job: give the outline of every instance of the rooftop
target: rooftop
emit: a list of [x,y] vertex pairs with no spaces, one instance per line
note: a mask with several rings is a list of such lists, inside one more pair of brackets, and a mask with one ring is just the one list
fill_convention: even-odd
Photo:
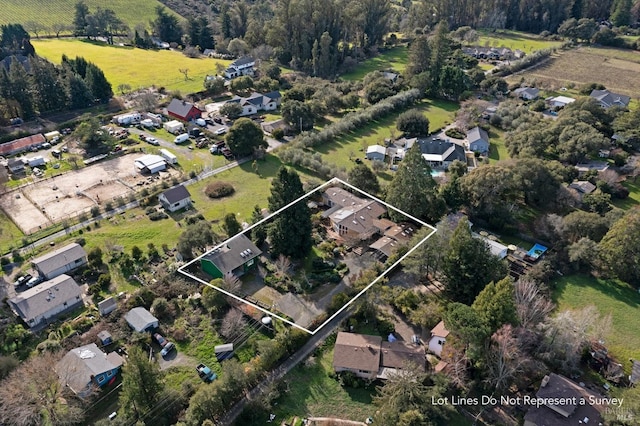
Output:
[[242,233],[230,239],[222,246],[202,257],[211,262],[224,274],[230,273],[237,268],[241,266],[251,259],[259,256],[262,252],[251,241],[251,240]]
[[34,258],[32,262],[40,271],[42,274],[47,275],[64,266],[75,261],[86,257],[87,255],[84,249],[78,243],[72,243],[67,245],[41,256]]
[[173,204],[183,200],[190,197],[190,194],[186,187],[182,185],[179,185],[174,187],[163,192],[162,194],[167,200],[168,204]]
[[66,304],[70,306],[81,301],[82,297],[81,289],[73,279],[67,275],[63,274],[21,293],[9,300],[10,304],[27,324],[32,319],[36,319],[56,307]]
[[81,393],[87,386],[92,381],[92,377],[96,376],[120,367],[123,363],[122,359],[117,353],[113,352],[107,355],[99,349],[95,343],[72,349],[56,364],[55,371],[59,376],[61,381],[76,393]]
[[380,346],[383,339],[379,336],[374,336],[343,332],[339,332],[335,344],[333,363],[335,369],[337,367],[370,371],[378,371],[380,362]]

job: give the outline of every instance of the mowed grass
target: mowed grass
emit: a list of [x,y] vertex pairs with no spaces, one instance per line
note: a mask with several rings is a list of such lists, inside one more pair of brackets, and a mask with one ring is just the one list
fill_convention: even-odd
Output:
[[[70,57],[81,56],[99,66],[104,72],[116,93],[119,84],[128,84],[134,89],[156,86],[185,93],[191,93],[203,90],[203,82],[207,74],[216,74],[216,63],[222,63],[226,68],[230,61],[207,58],[188,58],[179,52],[164,50],[157,51],[126,47],[113,46],[81,40],[47,39],[49,40],[32,40],[37,53],[55,63],[60,63],[63,53]],[[179,69],[189,69],[187,81]]]
[[508,151],[505,145],[504,136],[504,132],[492,127],[489,133],[490,146],[489,149],[489,158],[491,162],[495,162],[508,159],[510,158]]
[[[548,61],[536,68],[509,78],[509,83],[518,82],[523,78],[529,81],[535,80],[539,86],[561,87],[574,85],[578,86],[587,83],[595,82],[603,84],[608,89],[613,92],[634,96],[640,91],[640,63],[616,58],[612,56],[618,49],[598,49],[598,50],[581,48],[574,50],[566,51],[556,54]],[[603,56],[604,52],[610,56]]]
[[612,330],[605,338],[607,347],[617,360],[624,365],[626,370],[630,370],[628,359],[640,359],[640,315],[638,315],[640,306],[640,294],[631,286],[616,280],[605,280],[583,275],[569,275],[556,281],[556,288],[553,295],[559,310],[577,309],[592,305],[597,308],[601,316],[612,314]]
[[[24,24],[31,21],[39,23],[48,29],[54,24],[59,23],[71,25],[74,17],[76,0],[25,0],[18,1],[14,0],[0,0],[0,25],[15,23]],[[156,0],[110,0],[106,2],[99,0],[83,0],[91,12],[95,12],[97,7],[108,8],[113,10],[118,18],[125,22],[131,28],[140,23],[148,26],[150,21],[156,18],[155,8],[163,4]],[[39,33],[39,35],[52,34],[47,30]],[[173,13],[167,9],[168,13]]]
[[468,44],[478,46],[505,47],[514,50],[518,49],[523,51],[528,54],[534,51],[554,47],[558,47],[563,43],[559,41],[552,41],[543,39],[535,35],[522,32],[507,30],[501,30],[493,32],[485,31],[480,31],[480,36],[478,41]]
[[0,254],[8,253],[13,249],[22,245],[21,241],[24,234],[4,212],[5,211],[0,210]]
[[[314,148],[314,150],[321,153],[326,162],[332,164],[349,169],[355,165],[354,159],[358,157],[364,158],[367,146],[377,144],[384,145],[385,138],[400,137],[401,133],[396,128],[396,121],[399,114],[395,114],[371,123],[366,127],[352,132],[337,139],[333,142]],[[431,132],[438,130],[453,121],[455,112],[460,107],[457,103],[438,100],[423,100],[414,107],[423,112],[430,121],[429,128]]]
[[354,70],[341,76],[345,80],[360,80],[367,74],[373,71],[392,69],[400,73],[404,72],[408,62],[408,48],[405,46],[397,46],[387,50],[372,58],[366,60],[357,65]]

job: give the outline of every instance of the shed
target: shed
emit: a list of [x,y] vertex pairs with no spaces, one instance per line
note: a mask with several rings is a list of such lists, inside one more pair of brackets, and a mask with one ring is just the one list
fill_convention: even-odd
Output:
[[174,187],[165,191],[159,196],[159,200],[163,207],[169,211],[174,212],[183,208],[187,207],[191,205],[191,201],[190,194],[186,187],[182,185],[178,185]]
[[157,328],[159,324],[158,319],[151,314],[148,310],[143,307],[137,307],[132,309],[125,315],[125,319],[131,328],[139,332],[144,332],[151,331]]
[[375,144],[377,145],[372,145],[367,147],[366,158],[370,160],[375,160],[384,161],[384,160],[386,156],[386,147],[379,145]]
[[11,155],[26,151],[35,146],[38,146],[46,142],[45,137],[41,133],[17,139],[7,142],[0,144],[0,155],[5,157]]
[[25,167],[23,161],[22,161],[18,159],[9,159],[7,163],[7,167],[12,174],[20,174],[25,172]]
[[103,346],[106,345],[111,344],[113,341],[112,336],[108,331],[104,330],[100,332],[99,332],[97,336]]
[[60,138],[61,136],[60,132],[58,131],[50,131],[52,132],[45,133],[44,136],[46,140],[46,141],[50,142],[51,141],[55,138]]
[[214,352],[218,361],[220,361],[228,359],[234,356],[234,347],[233,343],[227,343],[229,344],[218,345],[214,347]]
[[184,124],[176,120],[172,120],[163,124],[163,127],[166,131],[170,133],[175,134],[181,133],[184,129]]
[[141,172],[147,172],[153,174],[166,169],[166,162],[164,158],[160,156],[151,154],[147,154],[135,160],[134,163],[137,169]]
[[109,297],[98,303],[98,307],[100,315],[104,316],[112,312],[116,309],[117,309],[117,302],[115,298],[113,297]]
[[36,157],[29,158],[28,161],[28,165],[31,167],[35,167],[43,165],[45,165],[45,160],[43,156],[34,156]]
[[450,332],[447,330],[443,321],[440,321],[431,331],[431,337],[429,341],[428,346],[429,351],[437,355],[437,356],[441,356],[443,347]]

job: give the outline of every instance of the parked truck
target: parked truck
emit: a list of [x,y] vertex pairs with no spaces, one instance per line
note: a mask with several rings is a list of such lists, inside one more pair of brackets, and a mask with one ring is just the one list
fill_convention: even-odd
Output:
[[203,364],[199,364],[196,368],[197,371],[200,378],[205,382],[211,382],[218,378],[217,377],[217,376],[210,368]]

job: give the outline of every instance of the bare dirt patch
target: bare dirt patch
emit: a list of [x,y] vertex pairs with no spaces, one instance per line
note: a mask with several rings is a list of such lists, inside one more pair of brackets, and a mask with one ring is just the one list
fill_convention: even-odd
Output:
[[615,57],[616,50],[590,49],[576,49],[558,54],[540,66],[528,71],[514,75],[508,78],[509,82],[519,81],[523,77],[527,80],[535,80],[542,86],[546,85],[553,89],[572,84],[579,85],[594,82],[602,83],[611,91],[631,96],[635,96],[640,90],[640,64],[635,62]]
[[34,232],[40,229],[40,227],[45,228],[52,225],[48,218],[30,201],[26,198],[22,192],[18,191],[3,194],[0,198],[0,206],[6,213],[25,234]]

